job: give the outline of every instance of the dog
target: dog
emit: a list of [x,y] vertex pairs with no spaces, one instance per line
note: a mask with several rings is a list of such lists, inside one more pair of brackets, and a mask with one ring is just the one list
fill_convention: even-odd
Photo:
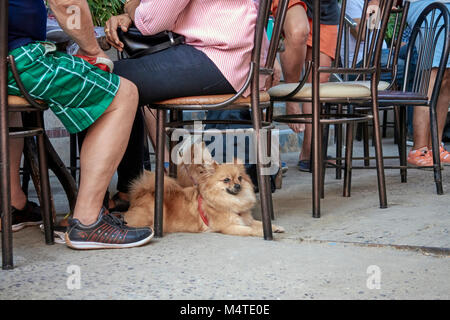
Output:
[[[235,163],[227,164],[220,164],[212,162],[198,164],[187,169],[196,174],[196,183],[183,188],[175,179],[165,176],[164,181],[163,228],[164,233],[185,232],[199,233],[204,232],[216,232],[230,235],[247,236],[263,236],[263,230],[262,223],[253,218],[251,212],[255,205],[256,199],[253,185],[242,164]],[[137,227],[144,226],[153,226],[155,193],[155,176],[153,172],[145,171],[143,175],[131,184],[130,199],[130,208],[123,216],[128,225]],[[273,225],[271,230],[276,233],[284,232],[284,228]]]

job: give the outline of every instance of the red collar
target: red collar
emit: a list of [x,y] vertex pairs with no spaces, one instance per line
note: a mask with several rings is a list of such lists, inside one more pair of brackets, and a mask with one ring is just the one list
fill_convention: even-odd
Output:
[[207,226],[209,226],[209,222],[206,216],[206,213],[203,211],[202,206],[203,199],[201,195],[199,195],[198,198],[198,211],[200,216],[202,220],[205,224]]

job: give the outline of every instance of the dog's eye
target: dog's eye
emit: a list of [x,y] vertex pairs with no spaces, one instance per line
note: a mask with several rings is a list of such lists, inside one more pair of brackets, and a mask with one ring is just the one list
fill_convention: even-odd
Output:
[[226,178],[222,181],[225,183],[229,183],[231,180],[228,178]]
[[239,176],[238,179],[241,183],[242,180],[242,176]]

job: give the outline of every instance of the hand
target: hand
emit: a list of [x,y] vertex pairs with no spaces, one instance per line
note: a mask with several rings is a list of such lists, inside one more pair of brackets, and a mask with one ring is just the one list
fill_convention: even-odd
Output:
[[274,72],[272,78],[272,86],[275,86],[279,84],[281,79],[281,75],[282,71],[281,66],[278,60],[276,59],[275,58],[274,68]]
[[276,59],[274,65],[273,69],[273,73],[271,76],[267,76],[265,80],[265,84],[264,86],[265,90],[267,90],[279,84],[281,77],[281,67],[278,61]]
[[129,27],[132,25],[132,20],[128,14],[122,14],[117,16],[112,16],[106,23],[105,30],[106,38],[108,43],[119,51],[123,51],[123,43],[119,39],[117,32],[117,30],[120,26],[123,32],[127,32]]

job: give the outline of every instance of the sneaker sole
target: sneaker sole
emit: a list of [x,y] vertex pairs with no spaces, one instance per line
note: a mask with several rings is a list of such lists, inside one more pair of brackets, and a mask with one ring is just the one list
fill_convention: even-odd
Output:
[[106,249],[117,249],[137,247],[147,244],[154,237],[154,232],[148,237],[137,242],[130,243],[126,244],[113,244],[94,242],[90,242],[70,241],[67,232],[65,235],[65,242],[67,246],[73,249],[82,250]]
[[[434,167],[432,166],[419,166],[414,164],[408,163],[408,167],[409,166],[412,168],[414,168],[427,171],[434,171]],[[441,163],[441,171],[445,170],[444,169],[444,165],[445,164]]]
[[43,221],[39,221],[37,222],[27,222],[21,223],[14,225],[12,225],[12,231],[15,232],[19,231],[27,227],[35,226],[39,225],[43,223]]

